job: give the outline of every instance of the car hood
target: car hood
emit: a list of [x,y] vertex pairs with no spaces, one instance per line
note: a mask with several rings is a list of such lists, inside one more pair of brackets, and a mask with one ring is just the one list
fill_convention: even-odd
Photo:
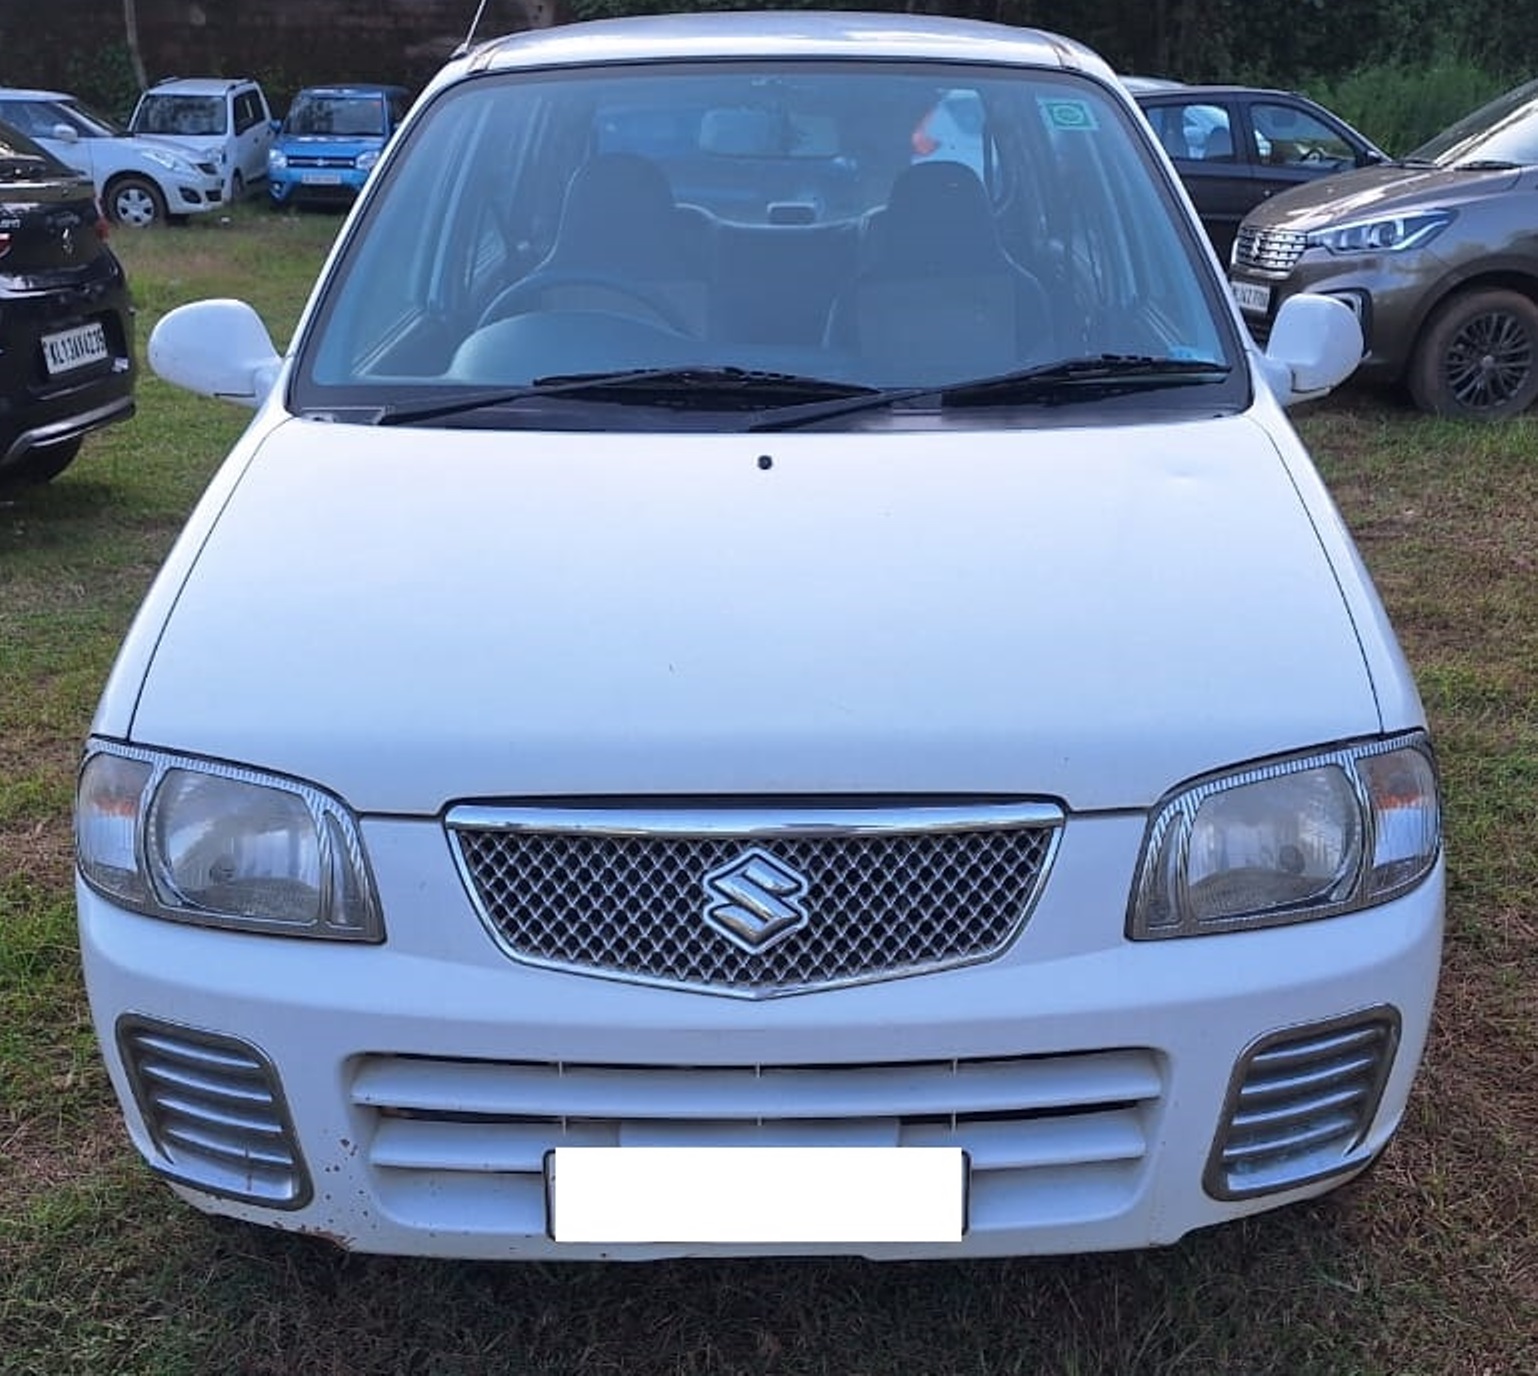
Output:
[[1379,729],[1373,689],[1340,588],[1356,567],[1334,569],[1275,444],[1251,419],[1115,429],[750,436],[451,432],[285,420],[258,442],[241,478],[183,536],[201,547],[181,588],[158,588],[152,603],[172,610],[135,630],[147,667],[130,728],[133,741],[246,763],[315,781],[365,812],[433,814],[452,800],[543,796],[923,794],[1054,796],[1077,808],[1145,807],[1178,781],[1220,766]]
[[1510,192],[1522,178],[1533,179],[1533,172],[1523,169],[1464,170],[1459,168],[1419,167],[1392,164],[1362,168],[1294,186],[1261,203],[1247,217],[1247,223],[1268,228],[1283,228],[1301,232],[1377,214],[1388,215],[1451,205],[1473,199]]

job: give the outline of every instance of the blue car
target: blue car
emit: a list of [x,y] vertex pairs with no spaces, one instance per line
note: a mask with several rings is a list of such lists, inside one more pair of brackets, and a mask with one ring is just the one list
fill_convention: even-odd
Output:
[[410,98],[406,88],[391,85],[349,84],[302,89],[295,97],[268,154],[269,188],[273,206],[350,203],[360,192],[384,147],[409,108]]

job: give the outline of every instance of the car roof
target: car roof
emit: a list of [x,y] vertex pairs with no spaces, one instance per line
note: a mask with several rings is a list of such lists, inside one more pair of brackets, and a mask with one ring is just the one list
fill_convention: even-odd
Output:
[[373,96],[383,94],[406,94],[406,87],[391,84],[346,82],[306,86],[297,94],[352,95],[362,95]]
[[146,94],[182,93],[196,95],[206,95],[223,94],[237,87],[255,83],[249,78],[237,78],[167,77],[155,83]]
[[1203,97],[1238,96],[1283,97],[1314,102],[1300,92],[1279,88],[1257,87],[1231,83],[1207,83],[1203,84],[1183,84],[1153,88],[1141,85],[1131,88],[1137,100],[1158,99],[1186,100]]
[[0,97],[19,100],[72,100],[77,99],[73,95],[55,90],[32,88],[0,87]]
[[552,66],[584,66],[612,62],[721,57],[790,57],[936,59],[970,63],[1006,63],[1089,72],[1106,80],[1112,79],[1111,68],[1083,44],[1051,33],[973,20],[897,14],[738,11],[650,16],[587,21],[489,39],[449,63],[429,84],[430,90],[482,71],[509,71]]

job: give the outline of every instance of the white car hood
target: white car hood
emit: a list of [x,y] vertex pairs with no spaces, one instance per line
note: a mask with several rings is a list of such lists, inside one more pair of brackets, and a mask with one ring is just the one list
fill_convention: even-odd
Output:
[[360,811],[429,814],[456,800],[564,795],[969,794],[1058,797],[1074,809],[1144,807],[1182,779],[1222,766],[1380,728],[1372,686],[1338,580],[1359,578],[1356,566],[1333,569],[1286,468],[1261,427],[1241,418],[1156,427],[749,436],[460,432],[284,421],[267,434],[211,526],[182,589],[156,589],[167,620],[140,616],[137,657],[149,663],[130,728],[133,740],[289,773],[331,789]]

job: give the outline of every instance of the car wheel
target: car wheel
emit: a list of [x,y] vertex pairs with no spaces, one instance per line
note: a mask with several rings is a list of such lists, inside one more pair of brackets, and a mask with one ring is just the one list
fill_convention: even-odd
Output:
[[69,440],[32,450],[13,471],[21,482],[31,484],[42,484],[50,481],[61,474],[79,454],[82,444],[82,438],[78,436]]
[[1411,396],[1420,409],[1442,416],[1489,420],[1503,419],[1526,410],[1538,396],[1538,305],[1519,292],[1503,289],[1469,291],[1441,305],[1424,328],[1406,377]]
[[116,223],[133,227],[142,228],[165,222],[167,215],[165,200],[157,186],[148,179],[131,175],[117,178],[108,187],[106,196],[109,215]]
[[238,170],[233,173],[231,187],[231,204],[240,204],[246,197],[246,187],[242,173]]

